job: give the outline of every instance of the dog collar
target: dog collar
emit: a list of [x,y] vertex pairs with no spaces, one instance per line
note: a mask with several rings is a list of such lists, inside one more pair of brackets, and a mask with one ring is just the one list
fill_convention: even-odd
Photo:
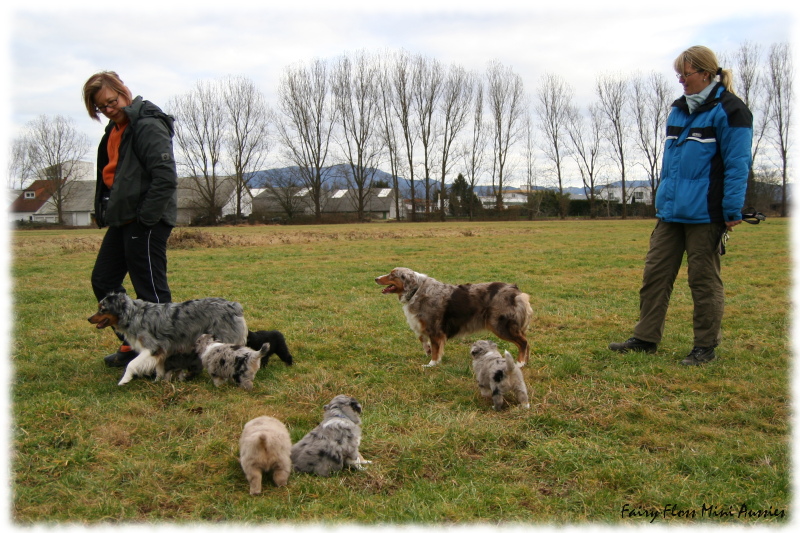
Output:
[[327,427],[328,425],[334,421],[330,419],[335,417],[340,418],[353,422],[350,418],[342,414],[335,413],[323,423],[323,427]]
[[417,287],[411,291],[407,296],[405,299],[408,303],[415,295],[419,288],[420,287]]

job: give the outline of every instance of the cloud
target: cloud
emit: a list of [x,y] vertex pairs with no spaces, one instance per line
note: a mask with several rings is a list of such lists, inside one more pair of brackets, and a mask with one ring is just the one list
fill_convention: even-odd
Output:
[[275,8],[238,0],[193,3],[144,0],[121,8],[79,0],[64,4],[36,0],[10,2],[8,35],[10,126],[12,133],[40,114],[63,114],[73,117],[90,136],[98,136],[99,125],[88,120],[80,98],[80,88],[89,74],[101,69],[115,69],[134,91],[162,105],[170,98],[187,91],[199,80],[234,75],[247,75],[274,102],[281,74],[288,65],[317,58],[331,58],[353,50],[405,49],[480,72],[494,59],[520,73],[528,93],[533,93],[543,73],[557,73],[574,86],[577,100],[587,102],[593,98],[595,78],[603,72],[630,72],[654,70],[670,74],[673,56],[691,44],[706,44],[715,49],[734,47],[745,40],[769,43],[790,39],[791,19],[777,1],[727,2],[724,10],[702,4],[692,6],[692,16],[672,3],[647,5],[616,0],[590,4],[567,0],[544,6],[504,0],[481,3],[413,0],[385,6],[353,0],[332,3],[302,2]]

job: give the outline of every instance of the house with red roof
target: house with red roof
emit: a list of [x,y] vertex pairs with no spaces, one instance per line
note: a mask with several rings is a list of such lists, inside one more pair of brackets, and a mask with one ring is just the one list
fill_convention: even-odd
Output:
[[45,209],[48,202],[52,196],[56,185],[52,180],[36,180],[27,187],[22,192],[12,203],[9,207],[9,221],[24,221],[31,222],[35,221],[52,222],[57,222],[57,215],[42,216],[41,213]]

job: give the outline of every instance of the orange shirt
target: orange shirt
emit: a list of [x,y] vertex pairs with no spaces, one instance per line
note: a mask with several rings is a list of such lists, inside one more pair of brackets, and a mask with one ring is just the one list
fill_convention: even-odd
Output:
[[104,167],[102,176],[104,182],[109,189],[112,187],[119,158],[119,151],[122,135],[128,124],[126,122],[122,127],[115,125],[111,131],[107,143],[107,150],[109,159],[107,165]]

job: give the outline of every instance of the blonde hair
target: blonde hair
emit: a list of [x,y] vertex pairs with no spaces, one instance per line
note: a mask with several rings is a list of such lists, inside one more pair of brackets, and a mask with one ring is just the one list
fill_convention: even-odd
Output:
[[725,89],[735,94],[733,88],[733,72],[729,69],[724,69],[720,68],[717,58],[713,51],[706,46],[692,46],[677,56],[674,62],[674,69],[677,74],[685,74],[684,70],[686,62],[698,72],[707,73],[712,79],[718,75]]
[[91,76],[86,82],[83,87],[83,97],[85,106],[90,117],[94,120],[101,121],[98,114],[97,107],[94,101],[94,96],[101,90],[107,87],[119,94],[124,96],[130,101],[132,101],[132,94],[130,90],[122,81],[115,71],[101,71]]

